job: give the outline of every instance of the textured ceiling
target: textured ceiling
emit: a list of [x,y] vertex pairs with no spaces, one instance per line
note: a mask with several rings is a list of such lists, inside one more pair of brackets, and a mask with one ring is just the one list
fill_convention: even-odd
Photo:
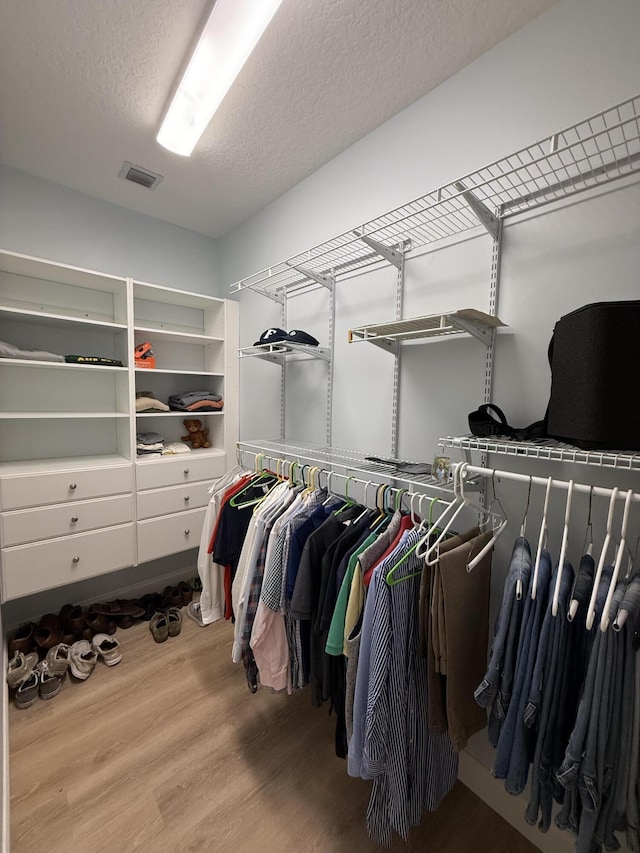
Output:
[[[0,162],[212,237],[220,237],[354,142],[452,75],[553,4],[554,0],[311,0],[285,0],[189,160],[170,154],[156,144],[155,136],[168,99],[203,16],[209,11],[211,0],[0,0]],[[125,159],[164,175],[164,180],[153,193],[117,178]]]

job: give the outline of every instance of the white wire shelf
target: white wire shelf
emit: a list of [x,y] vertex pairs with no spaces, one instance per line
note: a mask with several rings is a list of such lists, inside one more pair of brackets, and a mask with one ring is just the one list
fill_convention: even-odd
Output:
[[475,450],[486,453],[493,453],[521,458],[557,461],[625,470],[640,471],[640,453],[635,453],[600,450],[587,450],[550,439],[540,439],[528,442],[502,438],[481,438],[472,436],[443,437],[438,441],[442,447],[455,448],[467,451]]
[[287,361],[321,360],[330,361],[331,355],[329,349],[311,345],[286,342],[271,344],[260,344],[238,349],[239,358],[258,358],[282,365]]
[[[252,467],[257,454],[264,454],[268,463],[274,468],[277,460],[285,460],[303,465],[317,466],[328,472],[332,471],[341,477],[358,476],[365,482],[370,482],[374,485],[387,483],[405,488],[410,491],[419,491],[426,490],[430,493],[452,496],[452,483],[444,485],[430,474],[411,474],[398,468],[399,464],[420,465],[398,460],[372,461],[369,457],[374,455],[327,446],[257,439],[239,441],[237,445],[239,461]],[[468,485],[469,490],[474,490],[475,483],[471,480]]]
[[480,215],[470,205],[478,202],[484,209],[483,223],[488,229],[495,228],[498,221],[640,171],[640,95],[636,95],[529,146],[329,240],[232,284],[230,289],[233,294],[248,288],[278,299],[321,286],[308,273],[333,278],[382,263],[382,255],[362,239],[372,239],[387,248],[409,251],[461,234],[478,227]]
[[461,334],[470,334],[487,346],[491,345],[493,329],[505,325],[496,317],[475,309],[463,309],[453,312],[429,315],[408,319],[360,326],[349,330],[349,343],[367,341],[383,348],[395,351],[402,341],[415,341],[423,339],[446,337]]

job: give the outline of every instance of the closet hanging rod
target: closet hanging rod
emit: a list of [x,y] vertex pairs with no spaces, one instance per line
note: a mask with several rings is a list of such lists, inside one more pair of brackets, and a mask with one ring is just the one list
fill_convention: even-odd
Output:
[[[397,466],[425,463],[395,463],[391,460],[374,461],[370,455],[354,451],[326,446],[306,445],[266,440],[238,441],[237,446],[239,450],[251,452],[254,456],[260,452],[273,459],[282,458],[316,466],[326,470],[333,470],[355,475],[372,481],[379,480],[379,484],[390,483],[409,489],[428,489],[430,493],[440,494],[444,497],[452,495],[452,483],[445,484],[428,474],[411,473]],[[477,483],[469,481],[467,490],[477,490]]]
[[[273,454],[267,450],[263,451],[237,446],[240,463],[245,453],[252,457],[251,467],[254,467],[259,456],[268,461],[268,469],[276,471],[283,465],[287,465],[287,474],[295,464],[301,469],[305,467],[318,468],[323,475],[331,480],[335,477],[364,486],[362,487],[387,485],[394,494],[406,493],[409,498],[412,494],[421,495],[427,498],[437,498],[442,501],[447,501],[453,497],[453,490],[435,482],[431,483],[418,480],[412,480],[381,472],[358,471],[360,476],[348,472],[353,469],[340,465],[345,471],[338,471],[333,468],[327,468],[323,463],[308,457],[299,457],[293,458],[289,456]],[[370,473],[374,479],[363,479]],[[305,458],[309,461],[304,463],[300,462],[300,458]],[[400,482],[404,485],[394,485]],[[380,479],[387,481],[381,483]]]
[[[461,462],[451,466],[452,470],[460,465],[464,465],[463,472],[477,476],[491,477],[495,476],[501,479],[542,486],[546,487],[549,482],[549,478],[495,469],[485,468]],[[610,498],[615,489],[573,482],[572,491],[596,496]],[[570,485],[569,481],[551,478],[551,487],[567,491]],[[640,502],[640,493],[634,491],[631,498],[632,502]],[[618,496],[620,499],[626,498],[626,491],[621,491]]]

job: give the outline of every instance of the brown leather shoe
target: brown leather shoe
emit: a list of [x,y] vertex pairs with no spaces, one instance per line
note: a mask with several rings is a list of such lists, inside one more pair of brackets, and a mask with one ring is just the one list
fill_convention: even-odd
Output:
[[170,607],[175,607],[180,608],[182,605],[182,596],[178,587],[166,586],[163,592],[164,599]]
[[86,628],[85,612],[82,607],[70,604],[66,604],[61,610],[59,615],[62,622],[65,634],[69,634],[79,640]]
[[64,632],[61,620],[57,615],[49,613],[43,616],[34,632],[35,641],[37,646],[42,652],[46,652],[55,645],[63,641]]
[[181,600],[182,606],[186,606],[192,601],[193,595],[193,591],[189,583],[185,581],[178,582],[177,588],[181,595]]
[[34,623],[27,622],[20,625],[10,640],[9,645],[9,658],[12,658],[18,651],[25,655],[36,649],[36,644],[34,635],[35,627]]
[[[116,625],[114,621],[90,608],[85,617],[85,621],[88,628],[92,635],[99,633],[105,633],[112,636],[116,631]],[[83,637],[87,640],[92,638]]]

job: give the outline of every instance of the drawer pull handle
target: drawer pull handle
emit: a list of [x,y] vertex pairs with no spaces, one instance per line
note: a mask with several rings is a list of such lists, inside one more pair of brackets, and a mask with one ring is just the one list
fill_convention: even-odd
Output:
[[185,534],[188,535],[190,534],[190,529],[188,528],[186,529],[185,530]]
[[184,501],[187,502],[190,500],[190,496],[188,495],[187,494],[184,498]]
[[73,563],[77,563],[80,561],[80,557],[78,556],[74,556],[72,560]]
[[189,474],[189,468],[185,468],[184,470],[184,474],[187,475]]
[[72,516],[71,518],[71,522],[73,523],[77,523],[79,519],[78,516]]
[[75,483],[70,483],[69,488],[70,490],[74,490],[77,488],[77,484]]

